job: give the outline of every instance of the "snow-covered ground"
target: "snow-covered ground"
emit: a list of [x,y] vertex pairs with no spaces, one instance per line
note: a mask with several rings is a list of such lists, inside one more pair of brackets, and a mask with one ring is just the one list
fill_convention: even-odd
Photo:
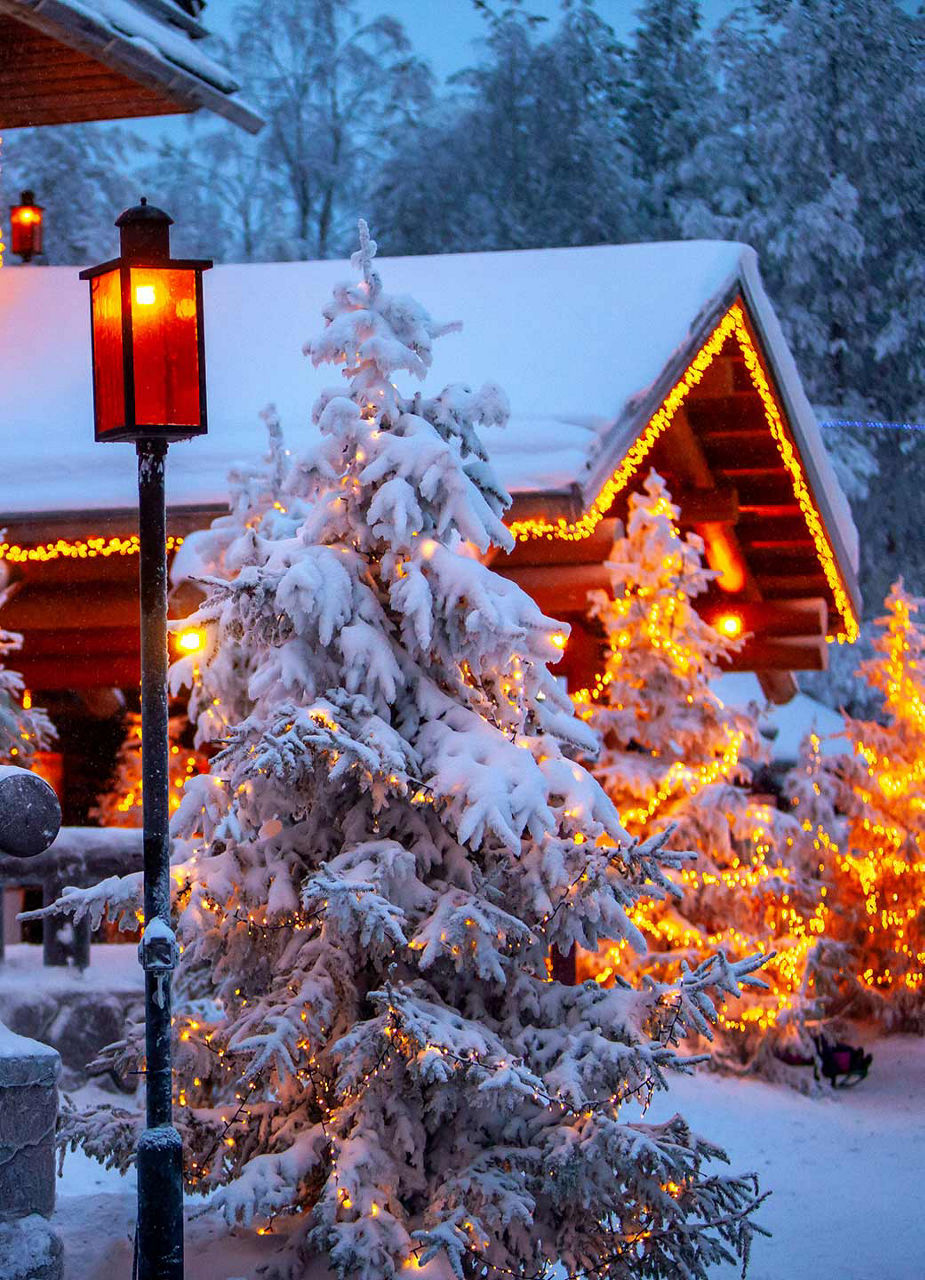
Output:
[[[653,1105],[648,1117],[658,1119],[679,1109],[701,1133],[726,1146],[735,1170],[756,1170],[764,1187],[774,1192],[762,1208],[760,1220],[774,1235],[755,1244],[750,1280],[921,1280],[925,1274],[925,1245],[921,1224],[920,1190],[925,1181],[925,1039],[899,1036],[875,1043],[871,1077],[855,1089],[809,1098],[783,1087],[704,1074],[678,1081],[670,1094]],[[134,1210],[133,1180],[105,1171],[78,1153],[66,1157],[55,1222],[66,1241],[66,1280],[111,1280],[131,1273],[131,1235]],[[273,1239],[247,1232],[225,1239],[221,1227],[202,1220],[190,1223],[187,1234],[187,1280],[249,1280],[274,1247]],[[732,1267],[717,1270],[715,1280],[731,1280],[738,1272]]]

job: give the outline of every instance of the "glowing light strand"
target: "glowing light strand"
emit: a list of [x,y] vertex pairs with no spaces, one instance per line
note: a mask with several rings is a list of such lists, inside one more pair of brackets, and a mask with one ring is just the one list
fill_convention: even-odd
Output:
[[562,517],[552,520],[541,517],[512,521],[508,527],[518,542],[540,537],[549,540],[579,541],[591,536],[617,496],[627,485],[672,421],[692,389],[697,386],[730,337],[737,341],[754,388],[762,402],[766,421],[791,481],[795,496],[815,545],[820,564],[845,627],[828,638],[842,643],[855,641],[859,632],[858,623],[821,518],[812,499],[799,458],[785,431],[781,412],[776,402],[756,348],[746,327],[743,308],[735,303],[726,313],[632,446],[585,513],[572,523]]
[[[48,562],[60,559],[87,559],[100,557],[107,558],[114,555],[137,555],[139,550],[139,537],[133,534],[125,537],[113,536],[109,537],[97,536],[73,540],[61,539],[44,544],[26,545],[4,542],[0,544],[0,560],[12,563]],[[166,548],[169,554],[179,548],[184,541],[183,537],[169,535],[166,540]]]

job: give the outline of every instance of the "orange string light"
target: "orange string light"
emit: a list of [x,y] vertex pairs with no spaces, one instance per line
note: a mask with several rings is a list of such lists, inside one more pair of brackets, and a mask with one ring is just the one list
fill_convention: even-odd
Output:
[[859,627],[848,592],[844,584],[821,517],[816,508],[797,452],[787,434],[782,415],[747,327],[742,307],[735,303],[726,313],[646,426],[584,514],[571,523],[562,516],[555,520],[539,517],[512,521],[508,527],[517,541],[539,538],[550,540],[579,541],[590,536],[666,430],[693,388],[697,386],[730,337],[738,343],[754,389],[761,399],[766,421],[792,483],[794,494],[813,540],[820,563],[843,623],[843,629],[828,636],[830,641],[853,642],[859,633]]
[[[139,550],[139,539],[136,534],[125,537],[112,536],[108,538],[99,536],[73,540],[61,539],[49,543],[34,545],[22,545],[5,542],[0,543],[0,560],[12,563],[44,563],[60,559],[85,559],[101,557],[136,555]],[[183,537],[169,535],[166,540],[166,548],[169,554],[179,548],[184,541]]]

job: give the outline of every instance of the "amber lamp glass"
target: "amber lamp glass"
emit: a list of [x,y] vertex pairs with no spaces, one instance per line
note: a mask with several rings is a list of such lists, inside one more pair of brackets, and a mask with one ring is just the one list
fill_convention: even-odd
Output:
[[43,236],[43,221],[44,207],[36,204],[34,194],[30,189],[21,192],[20,203],[10,207],[10,250],[26,263],[42,252]]
[[121,228],[121,257],[80,273],[90,284],[95,426],[96,441],[178,440],[207,433],[202,292],[202,273],[213,264],[208,260],[172,260],[169,250],[170,216],[144,202],[122,214],[115,224]]

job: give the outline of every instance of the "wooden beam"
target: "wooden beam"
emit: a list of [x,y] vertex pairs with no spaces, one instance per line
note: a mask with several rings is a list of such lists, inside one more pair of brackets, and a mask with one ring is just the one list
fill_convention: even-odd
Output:
[[753,517],[756,524],[768,519],[782,519],[803,518],[798,504],[794,502],[771,503],[758,499],[751,501],[740,501],[740,517]]
[[83,657],[102,655],[138,656],[139,648],[139,627],[135,626],[107,626],[94,629],[88,628],[60,630],[45,629],[25,631],[23,649],[17,654],[15,666],[26,659]]
[[97,655],[89,657],[47,658],[33,661],[25,654],[17,656],[17,667],[21,672],[27,687],[33,690],[49,690],[103,688],[136,688],[140,680],[140,660],[118,655]]
[[111,627],[138,626],[139,608],[137,587],[102,584],[90,591],[77,588],[66,588],[54,591],[43,591],[40,587],[22,591],[13,598],[3,611],[2,622],[7,629],[26,632],[47,629],[70,631],[98,628],[103,623]]
[[589,537],[572,541],[556,538],[532,538],[518,543],[510,554],[498,554],[492,561],[493,567],[502,572],[509,568],[533,565],[555,565],[600,563],[609,557],[618,529],[619,522],[614,518],[606,518],[601,520]]
[[768,597],[778,597],[784,599],[798,597],[815,597],[828,595],[828,586],[825,576],[821,571],[814,573],[804,573],[758,574],[757,579],[764,595]]
[[707,522],[714,523],[736,524],[740,514],[739,497],[736,488],[731,485],[717,485],[711,488],[682,488],[672,491],[672,498],[681,510],[681,522],[692,526]]
[[793,674],[789,672],[764,671],[757,673],[762,690],[769,702],[779,705],[786,705],[799,691],[799,687]]
[[751,546],[805,543],[814,546],[802,513],[797,508],[785,514],[765,514],[758,516],[749,512],[741,518],[738,527],[739,536]]
[[760,581],[765,574],[779,576],[791,576],[810,575],[818,568],[819,563],[814,544],[807,543],[767,548],[751,547],[749,556],[754,572]]
[[795,671],[804,670],[821,671],[827,669],[827,645],[823,637],[814,641],[807,639],[790,642],[783,640],[766,640],[756,637],[746,641],[738,653],[731,655],[728,665],[724,664],[724,669],[735,671]]
[[804,602],[766,599],[758,602],[714,600],[699,607],[698,611],[704,619],[714,625],[721,616],[733,613],[741,617],[744,633],[752,633],[757,637],[789,638],[808,637],[824,638],[827,630],[828,609],[824,599],[818,598]]

